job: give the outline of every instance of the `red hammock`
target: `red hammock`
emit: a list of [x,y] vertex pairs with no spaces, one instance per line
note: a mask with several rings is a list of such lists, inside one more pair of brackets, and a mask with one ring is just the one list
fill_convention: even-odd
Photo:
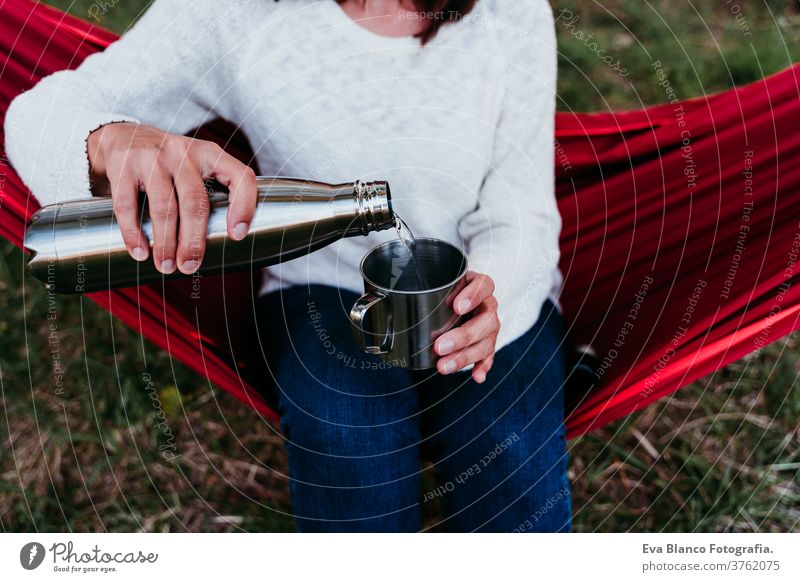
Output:
[[[800,108],[797,65],[754,84],[706,97],[666,104],[637,111],[594,114],[557,114],[557,192],[563,220],[561,269],[566,278],[561,298],[572,343],[592,345],[602,361],[600,385],[584,393],[568,394],[574,406],[566,420],[570,439],[630,413],[797,329],[800,292],[795,286],[795,264],[800,247],[800,203],[791,197],[800,191]],[[260,275],[256,272],[204,278],[201,299],[192,299],[190,280],[87,295],[96,303],[197,372],[274,421],[279,417],[257,388],[265,371],[254,331],[253,300]],[[116,40],[114,34],[31,0],[3,0],[0,5],[0,121],[13,97],[53,71],[76,67],[83,58]],[[39,205],[6,163],[0,170],[0,234],[20,247],[26,222]],[[217,122],[201,128],[199,137],[214,139],[242,161],[253,160],[248,144],[230,125]]]

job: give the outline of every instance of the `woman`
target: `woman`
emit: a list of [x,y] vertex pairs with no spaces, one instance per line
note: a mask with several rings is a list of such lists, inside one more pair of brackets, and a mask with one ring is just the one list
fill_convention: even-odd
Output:
[[[469,283],[454,302],[467,321],[436,340],[437,369],[418,373],[385,366],[353,345],[346,313],[361,289],[358,262],[369,249],[393,235],[385,232],[344,240],[308,256],[267,269],[257,310],[289,455],[290,486],[297,527],[303,531],[418,531],[422,506],[435,503],[442,514],[440,528],[452,531],[570,531],[571,512],[563,418],[564,324],[557,301],[562,279],[557,265],[560,221],[555,201],[552,152],[556,69],[554,22],[547,0],[449,0],[323,0],[214,2],[157,0],[135,26],[105,51],[88,57],[76,70],[55,73],[13,101],[6,119],[7,155],[41,204],[83,196],[109,194],[131,257],[155,262],[161,272],[194,273],[202,263],[208,206],[203,180],[212,177],[231,188],[228,234],[237,241],[247,234],[256,199],[254,171],[213,144],[182,135],[218,116],[241,126],[255,150],[260,174],[304,177],[329,182],[385,178],[392,184],[394,208],[418,235],[445,239],[466,249],[470,261]],[[138,226],[137,191],[146,191],[155,228],[152,248]],[[421,490],[420,454],[432,461],[437,481]],[[322,332],[335,350],[320,341]]]

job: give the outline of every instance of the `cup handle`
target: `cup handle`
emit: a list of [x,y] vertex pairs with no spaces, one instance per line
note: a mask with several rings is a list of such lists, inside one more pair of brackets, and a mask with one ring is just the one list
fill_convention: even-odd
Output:
[[388,296],[377,291],[369,291],[360,297],[353,306],[350,313],[350,319],[355,328],[354,333],[356,340],[360,345],[363,351],[370,354],[388,354],[391,349],[393,342],[392,321],[390,317],[387,327],[387,333],[380,345],[371,345],[366,335],[374,335],[364,329],[364,324],[367,318],[367,314],[370,308],[386,298]]

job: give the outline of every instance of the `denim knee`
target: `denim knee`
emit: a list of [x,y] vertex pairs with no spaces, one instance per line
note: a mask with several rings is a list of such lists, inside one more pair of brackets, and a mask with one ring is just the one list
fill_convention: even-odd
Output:
[[364,459],[389,455],[407,447],[418,444],[420,435],[413,417],[386,424],[368,425],[353,425],[315,418],[309,413],[292,408],[285,412],[281,420],[282,431],[288,443],[307,452],[332,457],[346,457]]

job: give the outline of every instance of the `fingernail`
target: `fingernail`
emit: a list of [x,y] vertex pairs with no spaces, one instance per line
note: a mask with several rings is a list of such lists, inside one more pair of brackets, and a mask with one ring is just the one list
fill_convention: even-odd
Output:
[[449,353],[453,350],[455,346],[453,341],[449,339],[445,339],[440,341],[439,346],[439,355],[445,355]]
[[175,262],[171,259],[166,259],[161,262],[161,271],[167,274],[172,273],[175,269]]
[[233,233],[233,238],[238,241],[243,239],[247,235],[249,228],[249,224],[245,222],[240,222],[234,226]]
[[468,299],[463,299],[458,302],[457,307],[457,311],[461,314],[463,314],[469,311],[471,306],[471,301]]
[[486,378],[486,374],[485,373],[481,371],[476,374],[476,380],[478,383],[482,383],[484,382]]
[[131,252],[132,257],[137,261],[144,261],[148,255],[147,250],[141,247],[137,246]]
[[449,360],[444,364],[443,368],[443,372],[444,374],[448,374],[454,371],[455,371],[456,365],[456,364],[454,360]]
[[199,261],[195,260],[187,260],[182,263],[183,272],[192,273],[199,267]]

